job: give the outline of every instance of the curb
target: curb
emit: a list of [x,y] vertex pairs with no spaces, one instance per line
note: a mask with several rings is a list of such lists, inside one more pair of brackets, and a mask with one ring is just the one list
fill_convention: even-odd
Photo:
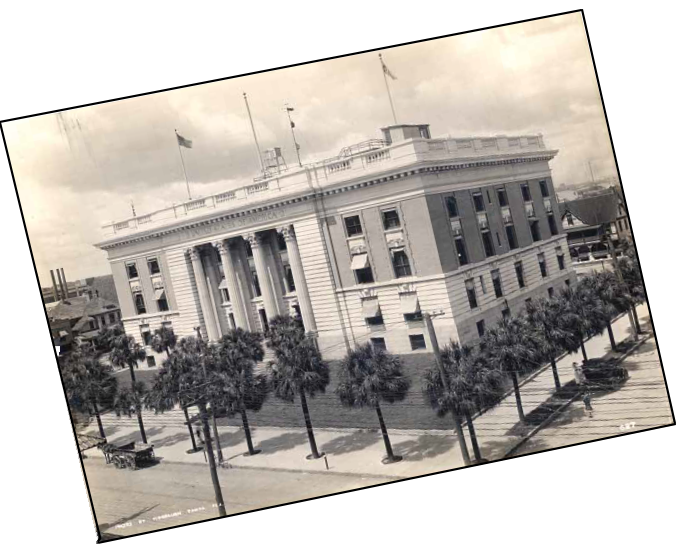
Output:
[[[510,458],[512,454],[528,441],[541,430],[546,427],[575,401],[582,395],[577,393],[539,425],[515,444],[512,448],[510,448],[500,460]],[[617,364],[621,363],[647,341],[652,336],[648,334],[644,336],[633,344],[617,361]]]

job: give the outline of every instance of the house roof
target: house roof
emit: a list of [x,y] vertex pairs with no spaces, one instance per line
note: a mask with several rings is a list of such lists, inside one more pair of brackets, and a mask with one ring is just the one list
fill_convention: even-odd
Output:
[[568,212],[587,225],[592,226],[610,222],[616,220],[618,212],[617,199],[615,192],[611,191],[606,193],[600,194],[590,197],[567,201],[560,204],[563,215]]
[[93,316],[118,310],[119,306],[101,297],[96,297],[89,300],[86,296],[67,299],[46,310],[51,320],[78,320],[86,316]]

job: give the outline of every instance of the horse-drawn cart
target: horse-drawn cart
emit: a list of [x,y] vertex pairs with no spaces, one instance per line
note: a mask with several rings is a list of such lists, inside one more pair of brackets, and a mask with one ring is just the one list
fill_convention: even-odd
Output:
[[139,442],[131,442],[122,446],[118,446],[111,444],[105,444],[100,447],[108,464],[113,464],[118,468],[128,468],[134,470],[140,467],[142,464],[156,462],[153,445],[144,444]]

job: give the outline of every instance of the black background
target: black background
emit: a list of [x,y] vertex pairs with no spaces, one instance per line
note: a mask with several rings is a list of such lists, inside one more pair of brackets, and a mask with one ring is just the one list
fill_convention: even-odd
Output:
[[[237,515],[128,537],[133,543],[381,543],[578,543],[674,543],[675,427],[666,427],[417,478]],[[3,56],[3,122],[216,81],[568,13],[555,11],[318,11],[255,12],[46,12],[3,12],[8,39]],[[4,542],[43,543],[91,543],[96,538],[84,491],[40,287],[8,156],[4,146],[6,207],[3,290],[5,316],[3,364],[5,370],[4,473]],[[671,131],[675,11],[586,11],[582,14],[634,238],[658,347],[675,406],[673,344],[665,330],[668,307],[666,272],[673,247],[666,209],[667,188],[675,178]],[[74,216],[88,204],[74,204]]]

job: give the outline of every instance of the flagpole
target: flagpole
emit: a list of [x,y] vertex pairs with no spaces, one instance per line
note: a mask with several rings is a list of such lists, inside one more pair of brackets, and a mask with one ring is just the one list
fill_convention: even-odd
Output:
[[186,170],[182,152],[181,147],[179,142],[179,138],[177,130],[175,128],[175,133],[177,137],[177,145],[179,152],[185,179],[187,188],[188,198],[190,200],[192,200],[189,183]]
[[381,63],[382,71],[384,78],[385,85],[386,87],[390,105],[395,125],[397,125],[397,120],[393,102],[390,90],[389,84],[388,84],[386,71],[384,68],[384,64],[381,53],[379,53],[379,58]]
[[263,173],[265,170],[264,163],[261,151],[257,137],[249,105],[247,95],[244,91],[243,95],[251,127],[258,155],[258,159]]
[[299,150],[300,148],[296,140],[294,130],[294,125],[291,118],[290,113],[292,109],[286,102],[285,108],[289,122],[290,130],[291,128],[292,137],[298,160],[299,166],[302,167],[302,164]]

